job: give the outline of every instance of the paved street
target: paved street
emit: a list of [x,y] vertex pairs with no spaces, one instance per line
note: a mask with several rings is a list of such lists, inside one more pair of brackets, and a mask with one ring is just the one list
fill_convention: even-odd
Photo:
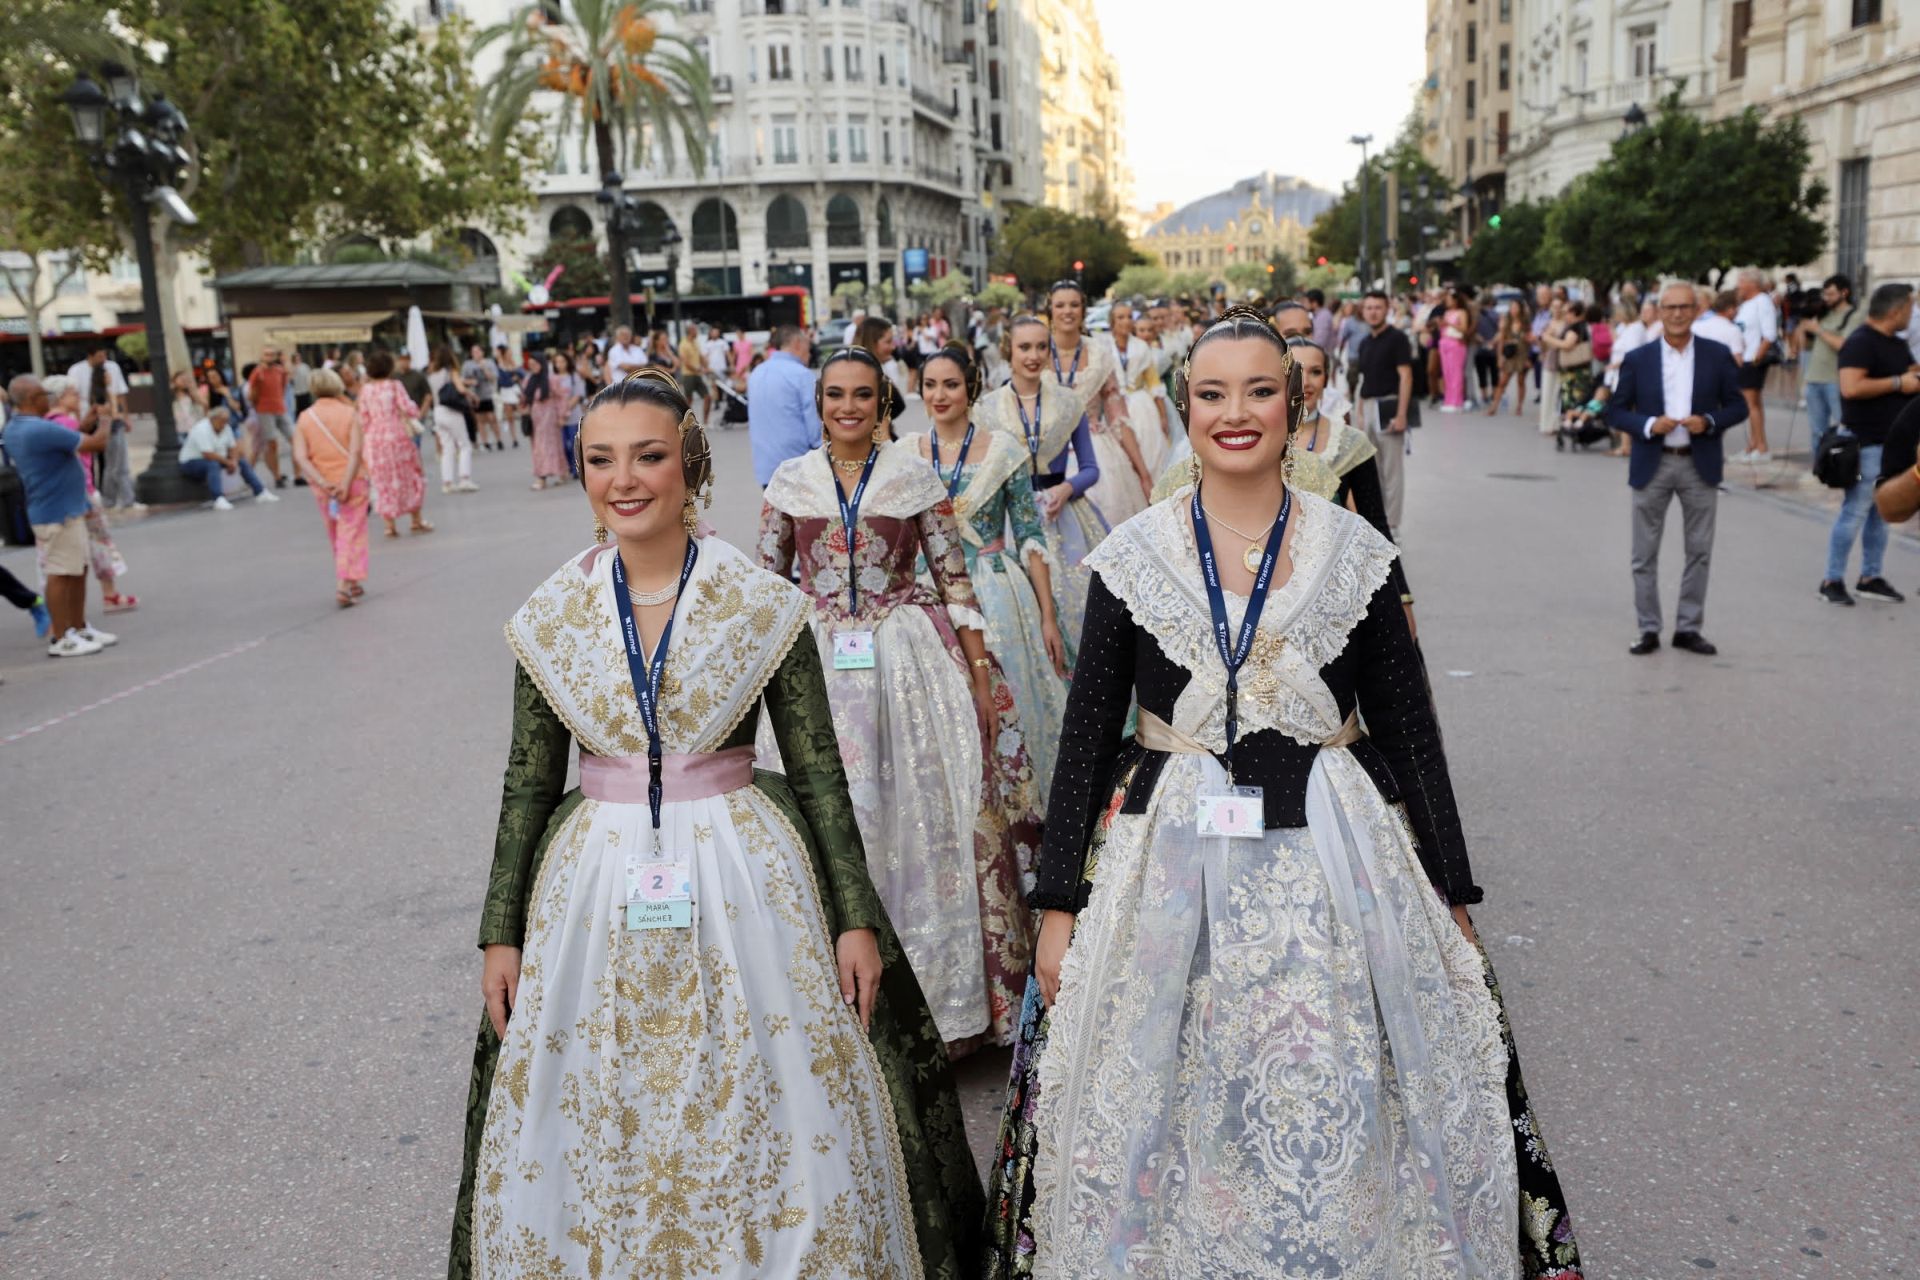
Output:
[[[478,997],[475,931],[504,761],[511,667],[499,627],[531,588],[587,539],[590,518],[578,491],[530,494],[524,450],[478,458],[479,495],[429,499],[436,534],[376,544],[365,605],[337,611],[319,515],[303,489],[275,508],[154,516],[119,534],[143,608],[102,622],[123,638],[108,654],[68,663],[44,659],[23,615],[0,618],[0,806],[6,1091],[0,1097],[0,1273],[10,1277],[429,1277],[441,1275]],[[1835,610],[1816,601],[1826,520],[1794,499],[1742,491],[1723,499],[1706,630],[1722,654],[1633,657],[1623,464],[1596,454],[1559,455],[1517,418],[1431,418],[1409,462],[1408,567],[1485,903],[1477,918],[1504,983],[1532,1090],[1571,1200],[1593,1278],[1911,1276],[1920,1265],[1920,1203],[1913,1189],[1919,1111],[1920,797],[1914,770],[1920,604]],[[720,532],[745,543],[758,516],[743,432],[716,435]],[[1005,1055],[966,1070],[983,1145]],[[1898,538],[1886,575],[1903,590],[1920,589],[1920,543]],[[1668,609],[1678,577],[1677,511],[1665,560]],[[29,578],[32,553],[10,548],[0,561]]]

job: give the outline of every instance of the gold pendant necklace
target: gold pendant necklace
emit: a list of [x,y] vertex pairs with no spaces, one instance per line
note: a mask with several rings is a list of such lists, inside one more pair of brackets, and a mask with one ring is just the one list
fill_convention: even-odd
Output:
[[1278,520],[1278,515],[1260,535],[1249,535],[1233,527],[1203,506],[1202,511],[1205,516],[1229,532],[1247,540],[1247,545],[1243,551],[1242,561],[1248,571],[1257,574],[1264,552],[1264,542]]
[[[866,465],[868,458],[851,461],[833,458],[834,465],[842,471],[851,474],[858,472]],[[872,456],[871,452],[868,457]]]

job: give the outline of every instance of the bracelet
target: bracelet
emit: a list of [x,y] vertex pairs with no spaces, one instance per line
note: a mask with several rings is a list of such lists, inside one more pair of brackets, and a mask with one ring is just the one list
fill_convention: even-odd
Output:
[[979,658],[977,659],[972,659],[970,665],[975,668],[989,668],[992,664],[990,658]]

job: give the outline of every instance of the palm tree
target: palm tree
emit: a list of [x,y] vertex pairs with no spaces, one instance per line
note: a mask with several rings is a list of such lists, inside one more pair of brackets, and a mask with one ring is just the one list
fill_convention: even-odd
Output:
[[[559,109],[553,118],[557,138],[563,139],[578,118],[589,124],[603,185],[618,173],[617,157],[631,154],[635,139],[654,142],[671,165],[678,140],[699,174],[704,171],[711,100],[708,67],[685,37],[661,33],[657,15],[679,11],[670,0],[572,0],[565,7],[547,0],[520,6],[507,21],[479,33],[473,44],[474,57],[495,43],[504,43],[502,67],[482,90],[482,110],[494,144],[503,146],[514,128],[527,117],[534,94],[545,91],[559,94]],[[614,325],[631,324],[624,220],[609,217],[608,248]]]

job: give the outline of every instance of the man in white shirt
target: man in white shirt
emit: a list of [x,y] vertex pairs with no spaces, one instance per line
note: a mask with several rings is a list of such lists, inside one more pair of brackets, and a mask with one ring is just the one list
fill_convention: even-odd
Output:
[[229,414],[225,406],[216,406],[189,430],[181,442],[178,458],[179,471],[186,477],[202,482],[208,488],[213,509],[225,512],[233,509],[224,492],[224,477],[237,471],[260,503],[271,503],[279,500],[256,476],[247,460],[237,452],[234,435],[229,425]]
[[1657,577],[1659,553],[1668,509],[1677,496],[1683,513],[1684,562],[1673,640],[1674,647],[1706,656],[1718,652],[1701,634],[1717,510],[1717,488],[1724,474],[1720,435],[1746,418],[1747,407],[1739,388],[1738,368],[1728,347],[1700,334],[1694,318],[1697,303],[1692,286],[1677,282],[1664,288],[1659,298],[1660,341],[1643,346],[1623,359],[1617,388],[1607,404],[1606,423],[1630,438],[1629,482],[1633,503],[1632,571],[1639,635],[1628,651],[1642,657],[1660,648],[1661,611]]
[[864,310],[853,311],[845,332],[843,345],[849,347],[856,345],[858,332],[860,326],[867,316]]
[[1698,288],[1696,293],[1699,312],[1691,327],[1696,336],[1706,337],[1727,346],[1737,364],[1742,360],[1744,343],[1739,329],[1732,319],[1738,305],[1737,295],[1731,290],[1716,294],[1706,288]]
[[620,326],[615,331],[613,344],[607,351],[607,363],[610,380],[619,381],[647,366],[647,357],[644,348],[633,344],[633,330],[627,326]]
[[1738,307],[1734,322],[1740,334],[1741,346],[1737,349],[1741,366],[1741,389],[1749,407],[1747,451],[1734,455],[1734,461],[1765,462],[1772,460],[1766,434],[1763,396],[1767,373],[1773,362],[1773,343],[1780,337],[1779,314],[1763,272],[1746,268],[1738,274],[1735,291]]
[[713,386],[717,402],[723,384],[730,385],[732,356],[730,343],[725,339],[718,326],[708,324],[705,328],[702,347],[703,355]]

